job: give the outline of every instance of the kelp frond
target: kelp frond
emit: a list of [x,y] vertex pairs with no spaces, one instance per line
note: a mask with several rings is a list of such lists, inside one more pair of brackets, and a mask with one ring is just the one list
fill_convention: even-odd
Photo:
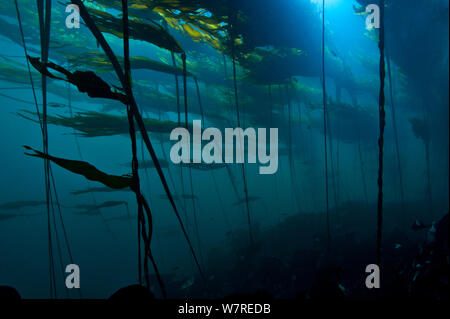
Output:
[[[168,32],[161,27],[134,19],[129,21],[129,33],[131,39],[139,40],[151,43],[159,47],[173,52],[180,53],[184,52],[181,46],[176,39],[171,36]],[[88,12],[101,32],[108,33],[120,38],[123,38],[122,22],[121,18],[118,18],[104,11],[102,11],[92,8],[87,7]]]
[[[42,74],[51,78],[56,79],[63,80],[76,86],[80,93],[87,93],[89,97],[98,98],[104,98],[117,100],[127,105],[127,97],[123,94],[112,90],[110,86],[92,71],[79,71],[71,72],[56,64],[51,62],[42,63],[38,58],[27,56],[28,59],[35,69],[39,71]],[[62,78],[51,73],[49,69],[54,70],[64,75],[66,79]]]
[[28,146],[24,146],[25,149],[33,153],[24,153],[27,155],[49,160],[54,163],[63,168],[73,173],[83,176],[89,180],[99,182],[110,188],[115,189],[121,189],[133,186],[132,185],[132,178],[128,175],[118,176],[106,174],[87,162],[66,159],[60,158],[45,154],[32,148]]

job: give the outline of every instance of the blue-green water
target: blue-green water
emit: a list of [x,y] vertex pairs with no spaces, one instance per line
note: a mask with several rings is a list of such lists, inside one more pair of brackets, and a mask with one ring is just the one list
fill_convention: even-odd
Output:
[[[359,295],[365,265],[375,262],[379,119],[379,66],[378,31],[366,29],[366,16],[354,12],[367,1],[329,0],[325,8],[325,63],[328,123],[327,132],[328,193],[332,248],[327,250],[325,168],[322,81],[322,1],[296,0],[222,2],[224,1],[128,1],[133,25],[130,43],[130,57],[143,57],[172,66],[171,52],[153,41],[143,24],[164,28],[165,21],[169,32],[187,54],[187,70],[197,78],[206,127],[238,127],[232,61],[236,62],[236,85],[241,127],[279,128],[279,170],[273,175],[259,175],[259,164],[245,164],[245,186],[241,164],[232,164],[216,170],[191,170],[193,190],[190,181],[190,169],[172,163],[168,155],[173,144],[167,131],[161,134],[147,129],[158,158],[170,161],[163,171],[171,192],[177,196],[194,194],[198,199],[183,199],[175,201],[209,286],[207,291],[155,168],[139,169],[141,191],[151,207],[153,218],[152,250],[170,297],[216,297],[262,289],[278,297],[292,297],[312,286],[310,274],[329,263],[344,268],[343,284],[354,295]],[[448,1],[396,1],[386,1],[385,15],[386,55],[390,62],[391,81],[385,75],[386,121],[384,148],[384,239],[387,269],[396,270],[390,249],[396,244],[404,245],[404,268],[424,238],[424,232],[413,232],[410,227],[417,217],[427,223],[437,221],[448,212]],[[46,204],[20,207],[20,201],[46,201],[43,159],[25,156],[23,144],[42,151],[43,144],[14,1],[0,3],[0,150],[0,285],[14,286],[24,298],[50,298],[48,216]],[[55,195],[56,191],[74,263],[80,266],[83,298],[105,298],[121,287],[138,283],[137,210],[136,195],[129,190],[72,194],[76,190],[105,186],[52,164],[51,193],[54,203],[49,215],[57,298],[79,297],[78,292],[65,290],[63,269],[70,261]],[[131,146],[125,105],[117,101],[89,97],[67,82],[48,78],[48,152],[55,157],[86,161],[110,175],[131,174]],[[82,18],[80,29],[67,29],[65,5],[52,0],[49,60],[69,70],[93,71],[111,86],[121,86],[106,56]],[[177,96],[174,75],[139,66],[132,58],[132,90],[143,117],[170,122],[178,127]],[[41,56],[39,17],[35,1],[17,0],[29,56]],[[83,136],[83,131],[69,118],[88,111],[120,116],[125,132],[114,126],[112,134],[101,134],[103,118],[92,127],[96,136]],[[84,1],[99,26],[103,14],[113,15],[121,23],[121,1]],[[200,105],[193,76],[187,76],[188,121],[201,119]],[[116,32],[105,22],[101,30],[117,56],[123,57],[122,25],[114,22]],[[110,200],[127,201],[127,205],[101,208],[91,215],[80,214],[79,204],[97,205]],[[42,79],[38,71],[30,66],[39,109],[42,113]],[[141,163],[152,160],[138,132],[136,154]],[[185,125],[183,78],[179,73],[178,80],[181,125]],[[151,290],[155,295],[162,296],[150,264]],[[249,248],[248,212],[255,244]],[[175,53],[178,72],[182,72],[180,53]],[[55,123],[58,116],[67,117],[66,125]],[[10,202],[19,202],[17,208],[7,208]],[[245,189],[252,200],[245,205]]]

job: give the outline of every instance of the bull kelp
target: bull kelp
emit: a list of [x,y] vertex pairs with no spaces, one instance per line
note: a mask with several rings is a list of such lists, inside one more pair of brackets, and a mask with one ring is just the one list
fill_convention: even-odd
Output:
[[[13,294],[35,299],[86,298],[136,299],[254,297],[314,299],[448,298],[448,210],[449,150],[448,111],[448,1],[367,0],[107,0],[15,0],[0,2],[0,126],[2,130],[0,217],[1,242],[11,243],[0,247],[0,296]],[[81,286],[71,290],[66,284],[66,265],[77,265],[82,273]]]

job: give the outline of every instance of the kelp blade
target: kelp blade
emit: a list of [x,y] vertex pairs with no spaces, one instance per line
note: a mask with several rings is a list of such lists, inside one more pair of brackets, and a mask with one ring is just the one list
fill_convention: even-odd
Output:
[[132,178],[129,176],[119,176],[106,174],[87,162],[66,159],[54,157],[50,155],[47,155],[39,151],[35,150],[28,146],[24,146],[24,148],[35,153],[24,153],[27,155],[47,159],[51,161],[59,166],[76,174],[81,175],[90,180],[99,182],[110,188],[115,189],[121,189],[133,186],[132,185]]

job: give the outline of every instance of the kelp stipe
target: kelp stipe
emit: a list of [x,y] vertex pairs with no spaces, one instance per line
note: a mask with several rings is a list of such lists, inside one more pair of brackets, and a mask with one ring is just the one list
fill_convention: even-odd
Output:
[[[187,234],[184,226],[175,204],[174,200],[167,183],[155,152],[146,130],[143,120],[140,114],[133,96],[131,96],[130,105],[130,110],[134,117],[151,157],[155,164],[156,169],[163,185],[165,191],[168,197],[187,242],[194,260],[203,280],[205,278],[190,240]],[[71,0],[72,3],[78,5],[80,9],[80,14],[87,26],[98,41],[113,65],[119,79],[123,86],[125,86],[125,81],[123,73],[116,57],[110,47],[90,16],[86,8],[81,0]]]
[[426,198],[429,204],[430,210],[432,214],[433,209],[432,205],[433,203],[432,199],[431,178],[430,155],[430,140],[431,138],[430,133],[430,129],[428,105],[425,101],[422,101],[423,123],[423,127],[425,134],[423,134],[424,138],[422,139],[424,143],[425,149],[426,178],[427,180],[426,187]]
[[325,70],[325,0],[323,0],[322,3],[322,89],[323,111],[323,119],[324,141],[324,146],[325,168],[325,184],[326,208],[326,220],[327,242],[327,247],[329,251],[331,244],[330,224],[329,215],[329,206],[328,183],[328,169],[327,130],[327,100]]
[[[270,114],[269,119],[269,125],[271,128],[274,127],[273,114],[274,108],[274,104],[272,92],[272,85],[270,82],[268,85],[269,110]],[[278,175],[274,173],[274,185],[275,197],[277,201],[279,200],[278,181]],[[277,209],[278,219],[280,222],[281,220],[280,213]]]
[[[241,199],[240,198],[239,192],[237,188],[233,174],[230,167],[227,164],[226,168],[230,181],[231,184],[237,200]],[[233,113],[233,108],[232,93],[230,93],[228,89],[227,92],[227,96],[229,101],[228,106],[229,104],[229,108],[228,112],[230,116],[231,117]],[[225,78],[225,82],[228,78],[228,70],[225,53],[222,55],[223,59],[224,72]]]
[[[237,84],[236,63],[235,40],[235,25],[237,21],[237,11],[230,6],[229,21],[229,39],[231,47],[231,54],[233,69],[234,98],[235,102],[237,121],[237,127],[241,127],[239,104],[238,91]],[[247,218],[250,242],[251,246],[254,242],[254,239],[252,229],[251,217],[248,196],[248,192],[246,176],[245,167],[245,163],[241,164],[245,195],[247,214]]]
[[[53,241],[52,230],[52,219],[53,221],[53,230],[55,233],[55,239],[59,255],[61,271],[63,274],[62,263],[62,256],[57,229],[54,207],[53,205],[52,186],[55,196],[55,200],[58,207],[59,218],[63,232],[66,246],[71,262],[73,261],[67,234],[63,220],[55,183],[49,159],[44,159],[44,169],[47,207],[47,222],[48,240],[49,264],[50,296],[55,298],[57,297],[56,276],[54,261]],[[51,19],[51,0],[46,0],[45,5],[43,0],[38,0],[37,5],[39,21],[41,55],[41,59],[46,62],[48,60],[50,37]],[[48,154],[48,140],[47,117],[47,78],[45,74],[42,74],[42,98],[43,116],[39,120],[41,126],[43,141],[43,149],[45,154]],[[16,2],[16,9],[18,16],[20,26],[21,25],[19,9]],[[23,38],[23,30],[21,32],[25,53],[25,41]],[[31,73],[29,73],[31,82]],[[32,84],[33,90],[35,85]],[[66,289],[66,297],[68,293]],[[38,110],[37,102],[36,109]],[[80,295],[81,298],[81,290]]]
[[[221,194],[220,196],[220,192],[215,174],[213,170],[211,170],[210,173],[219,201],[221,209],[222,214],[228,230],[231,230],[231,226],[225,211],[224,208],[224,204]],[[197,77],[195,76],[194,75],[194,80],[196,88],[198,104],[199,104],[199,110],[201,115],[202,123],[202,129],[206,122],[205,119],[204,109],[203,108],[201,96],[200,89]]]
[[[175,84],[175,88],[177,111],[178,126],[180,127],[181,125],[181,108],[180,101],[179,82],[178,77],[175,73],[174,78]],[[183,208],[185,216],[185,223],[187,229],[188,227],[188,221],[187,208],[186,199],[183,198]],[[185,190],[183,174],[183,168],[184,167],[180,166],[180,180],[181,185],[182,193],[185,194]],[[172,65],[173,67],[177,67],[176,63],[175,52],[171,50],[170,52],[172,61]],[[163,24],[166,30],[166,32],[170,32],[168,30],[167,22],[164,20]],[[183,79],[184,77],[184,73],[187,72],[187,71],[183,65]]]
[[[329,160],[331,169],[331,173],[329,170],[328,173],[329,178],[331,174],[331,183],[333,187],[333,195],[335,206],[335,212],[337,219],[338,217],[338,208],[337,187],[336,174],[335,170],[337,170],[337,168],[335,168],[334,151],[333,142],[333,136],[331,126],[330,116],[328,110],[327,111],[325,115],[326,117],[327,132],[328,136],[327,136],[329,155]],[[337,141],[339,144],[339,140],[335,137]],[[338,151],[336,155],[338,156]],[[328,105],[327,103],[327,107],[328,109]],[[327,157],[328,159],[328,154]]]
[[[142,277],[141,266],[142,262],[141,257],[141,230],[143,235],[145,231],[145,222],[143,210],[143,196],[141,195],[139,174],[138,173],[138,165],[136,139],[136,134],[134,126],[134,120],[129,107],[128,102],[126,106],[129,125],[129,133],[131,141],[132,151],[132,186],[131,188],[135,194],[138,208],[138,259],[138,272],[139,282],[142,286]],[[124,51],[124,87],[127,97],[131,97],[132,94],[131,89],[131,73],[129,51],[128,0],[122,0],[123,43]],[[148,258],[151,253],[150,242],[151,232],[148,237],[144,239],[144,250],[145,254],[144,263],[144,271],[147,289],[150,288],[148,269]],[[163,292],[163,296],[166,298],[164,286],[161,286],[161,291]],[[156,274],[159,276],[158,268],[157,270],[156,264],[154,268]],[[150,226],[151,215],[148,217]]]
[[292,141],[292,111],[291,98],[289,88],[289,83],[286,83],[285,86],[288,110],[288,154],[290,171],[291,193],[292,199],[295,206],[295,209],[298,213],[300,210],[299,197],[298,199],[299,193],[295,182],[296,176],[295,169],[293,161],[294,160],[292,150],[293,146]]
[[402,164],[400,153],[398,133],[395,105],[394,100],[393,85],[391,69],[391,61],[388,55],[386,57],[388,74],[389,86],[390,101],[391,105],[391,111],[393,130],[394,135],[395,149],[397,160],[397,166],[399,181],[402,212],[404,214],[406,213],[405,204],[404,190],[403,181]]
[[[67,106],[68,104],[70,118],[73,120],[74,118],[71,95],[71,87],[69,82],[67,82],[67,99],[68,101]],[[79,143],[78,137],[76,133],[76,129],[73,127],[74,138],[79,158],[82,162],[84,160]],[[115,240],[116,238],[114,234],[109,227],[107,222],[103,214],[100,214],[104,225],[107,232],[112,235],[112,236]],[[95,206],[96,204],[97,206],[97,200],[94,193],[93,192],[89,192],[90,195]],[[89,188],[91,188],[90,181],[88,180],[86,181],[88,189]],[[70,65],[68,61],[68,65],[67,67],[70,73]],[[127,207],[127,213],[128,211],[128,205]],[[80,289],[80,293],[81,295],[81,291]]]
[[[199,231],[197,214],[197,210],[195,202],[195,196],[194,191],[192,173],[192,169],[190,165],[188,168],[190,186],[192,198],[191,200],[192,204],[193,215],[194,223],[194,230],[197,238],[200,261],[204,262],[203,261],[203,257],[202,252],[200,235]],[[181,57],[183,65],[183,84],[185,115],[185,127],[188,131],[188,122],[189,124],[188,117],[188,103],[187,80],[187,58],[185,53],[181,53]]]
[[383,211],[383,154],[385,121],[385,96],[384,92],[385,82],[385,56],[384,49],[385,45],[384,22],[385,0],[380,0],[380,18],[379,41],[380,60],[379,67],[380,86],[379,95],[379,134],[378,144],[379,148],[378,161],[378,176],[377,180],[378,188],[377,213],[377,234],[376,257],[377,266],[381,266],[382,258],[382,245]]
[[358,147],[357,145],[358,151],[358,156],[360,164],[361,179],[363,188],[363,192],[366,205],[367,208],[369,205],[367,190],[367,185],[366,180],[364,162],[361,147],[361,138],[360,129],[358,125]]

